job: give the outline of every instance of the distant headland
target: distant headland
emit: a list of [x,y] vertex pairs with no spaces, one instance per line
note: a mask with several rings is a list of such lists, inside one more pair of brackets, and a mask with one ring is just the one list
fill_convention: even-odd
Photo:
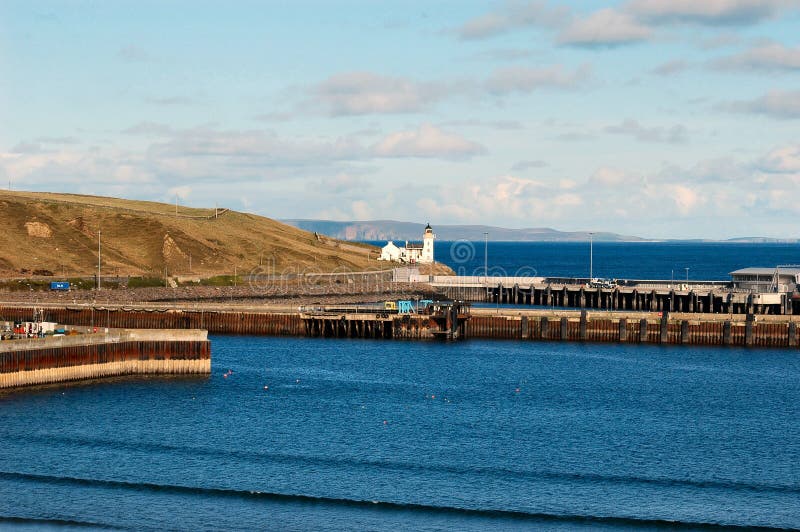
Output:
[[[282,222],[300,229],[324,234],[336,239],[358,241],[409,240],[418,239],[425,228],[425,223],[406,222],[393,220],[342,221],[303,219],[286,219]],[[485,233],[491,241],[528,242],[570,242],[589,241],[590,231],[562,231],[547,227],[525,228],[508,228],[486,225],[448,225],[436,223],[437,239],[446,241],[467,240],[483,240]],[[595,242],[621,242],[674,241],[748,243],[799,243],[800,238],[789,238],[783,239],[753,236],[749,237],[738,237],[724,240],[704,239],[657,239],[600,231],[590,233]]]

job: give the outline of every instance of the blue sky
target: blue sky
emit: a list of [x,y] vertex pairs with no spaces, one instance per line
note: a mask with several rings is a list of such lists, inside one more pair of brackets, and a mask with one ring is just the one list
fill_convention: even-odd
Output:
[[800,0],[631,0],[620,2],[470,1],[406,2],[144,2],[17,2],[7,0],[0,5],[0,179],[3,187],[121,196],[202,206],[220,205],[276,218],[376,219],[607,231],[653,237],[800,237]]

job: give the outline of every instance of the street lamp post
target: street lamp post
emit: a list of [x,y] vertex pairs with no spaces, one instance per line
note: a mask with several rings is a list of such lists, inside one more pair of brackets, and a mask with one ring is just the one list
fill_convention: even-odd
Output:
[[689,278],[689,267],[685,267],[686,273],[686,280],[688,284]]
[[589,232],[590,246],[590,271],[589,279],[590,283],[593,278],[593,232]]
[[484,232],[485,247],[484,266],[484,274],[488,279],[488,232]]
[[101,273],[101,232],[98,228],[98,262],[97,285],[97,289],[99,292],[101,285],[101,281],[100,277]]

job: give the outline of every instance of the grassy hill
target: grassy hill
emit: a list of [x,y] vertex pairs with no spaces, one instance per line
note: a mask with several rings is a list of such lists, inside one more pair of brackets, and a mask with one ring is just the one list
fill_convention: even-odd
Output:
[[392,267],[388,263],[375,261],[380,250],[372,246],[340,241],[295,228],[265,217],[222,209],[199,209],[182,207],[169,204],[70,194],[0,191],[0,276],[41,275],[48,271],[61,277],[93,275],[98,269],[98,229],[101,233],[102,275],[163,276],[166,269],[170,275],[214,276],[237,273],[241,276],[259,268],[266,273],[281,273],[305,271],[329,272],[339,270],[358,271]]

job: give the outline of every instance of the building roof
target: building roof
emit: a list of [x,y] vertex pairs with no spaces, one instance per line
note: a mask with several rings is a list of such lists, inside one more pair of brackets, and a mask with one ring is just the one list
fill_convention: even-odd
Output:
[[750,267],[737,270],[729,273],[729,275],[734,276],[750,275],[771,276],[775,274],[776,268],[781,275],[795,275],[800,274],[800,266],[792,266],[790,267],[773,267],[769,268],[763,267]]
[[407,243],[405,247],[407,248],[405,249],[423,249],[423,244],[415,243]]

